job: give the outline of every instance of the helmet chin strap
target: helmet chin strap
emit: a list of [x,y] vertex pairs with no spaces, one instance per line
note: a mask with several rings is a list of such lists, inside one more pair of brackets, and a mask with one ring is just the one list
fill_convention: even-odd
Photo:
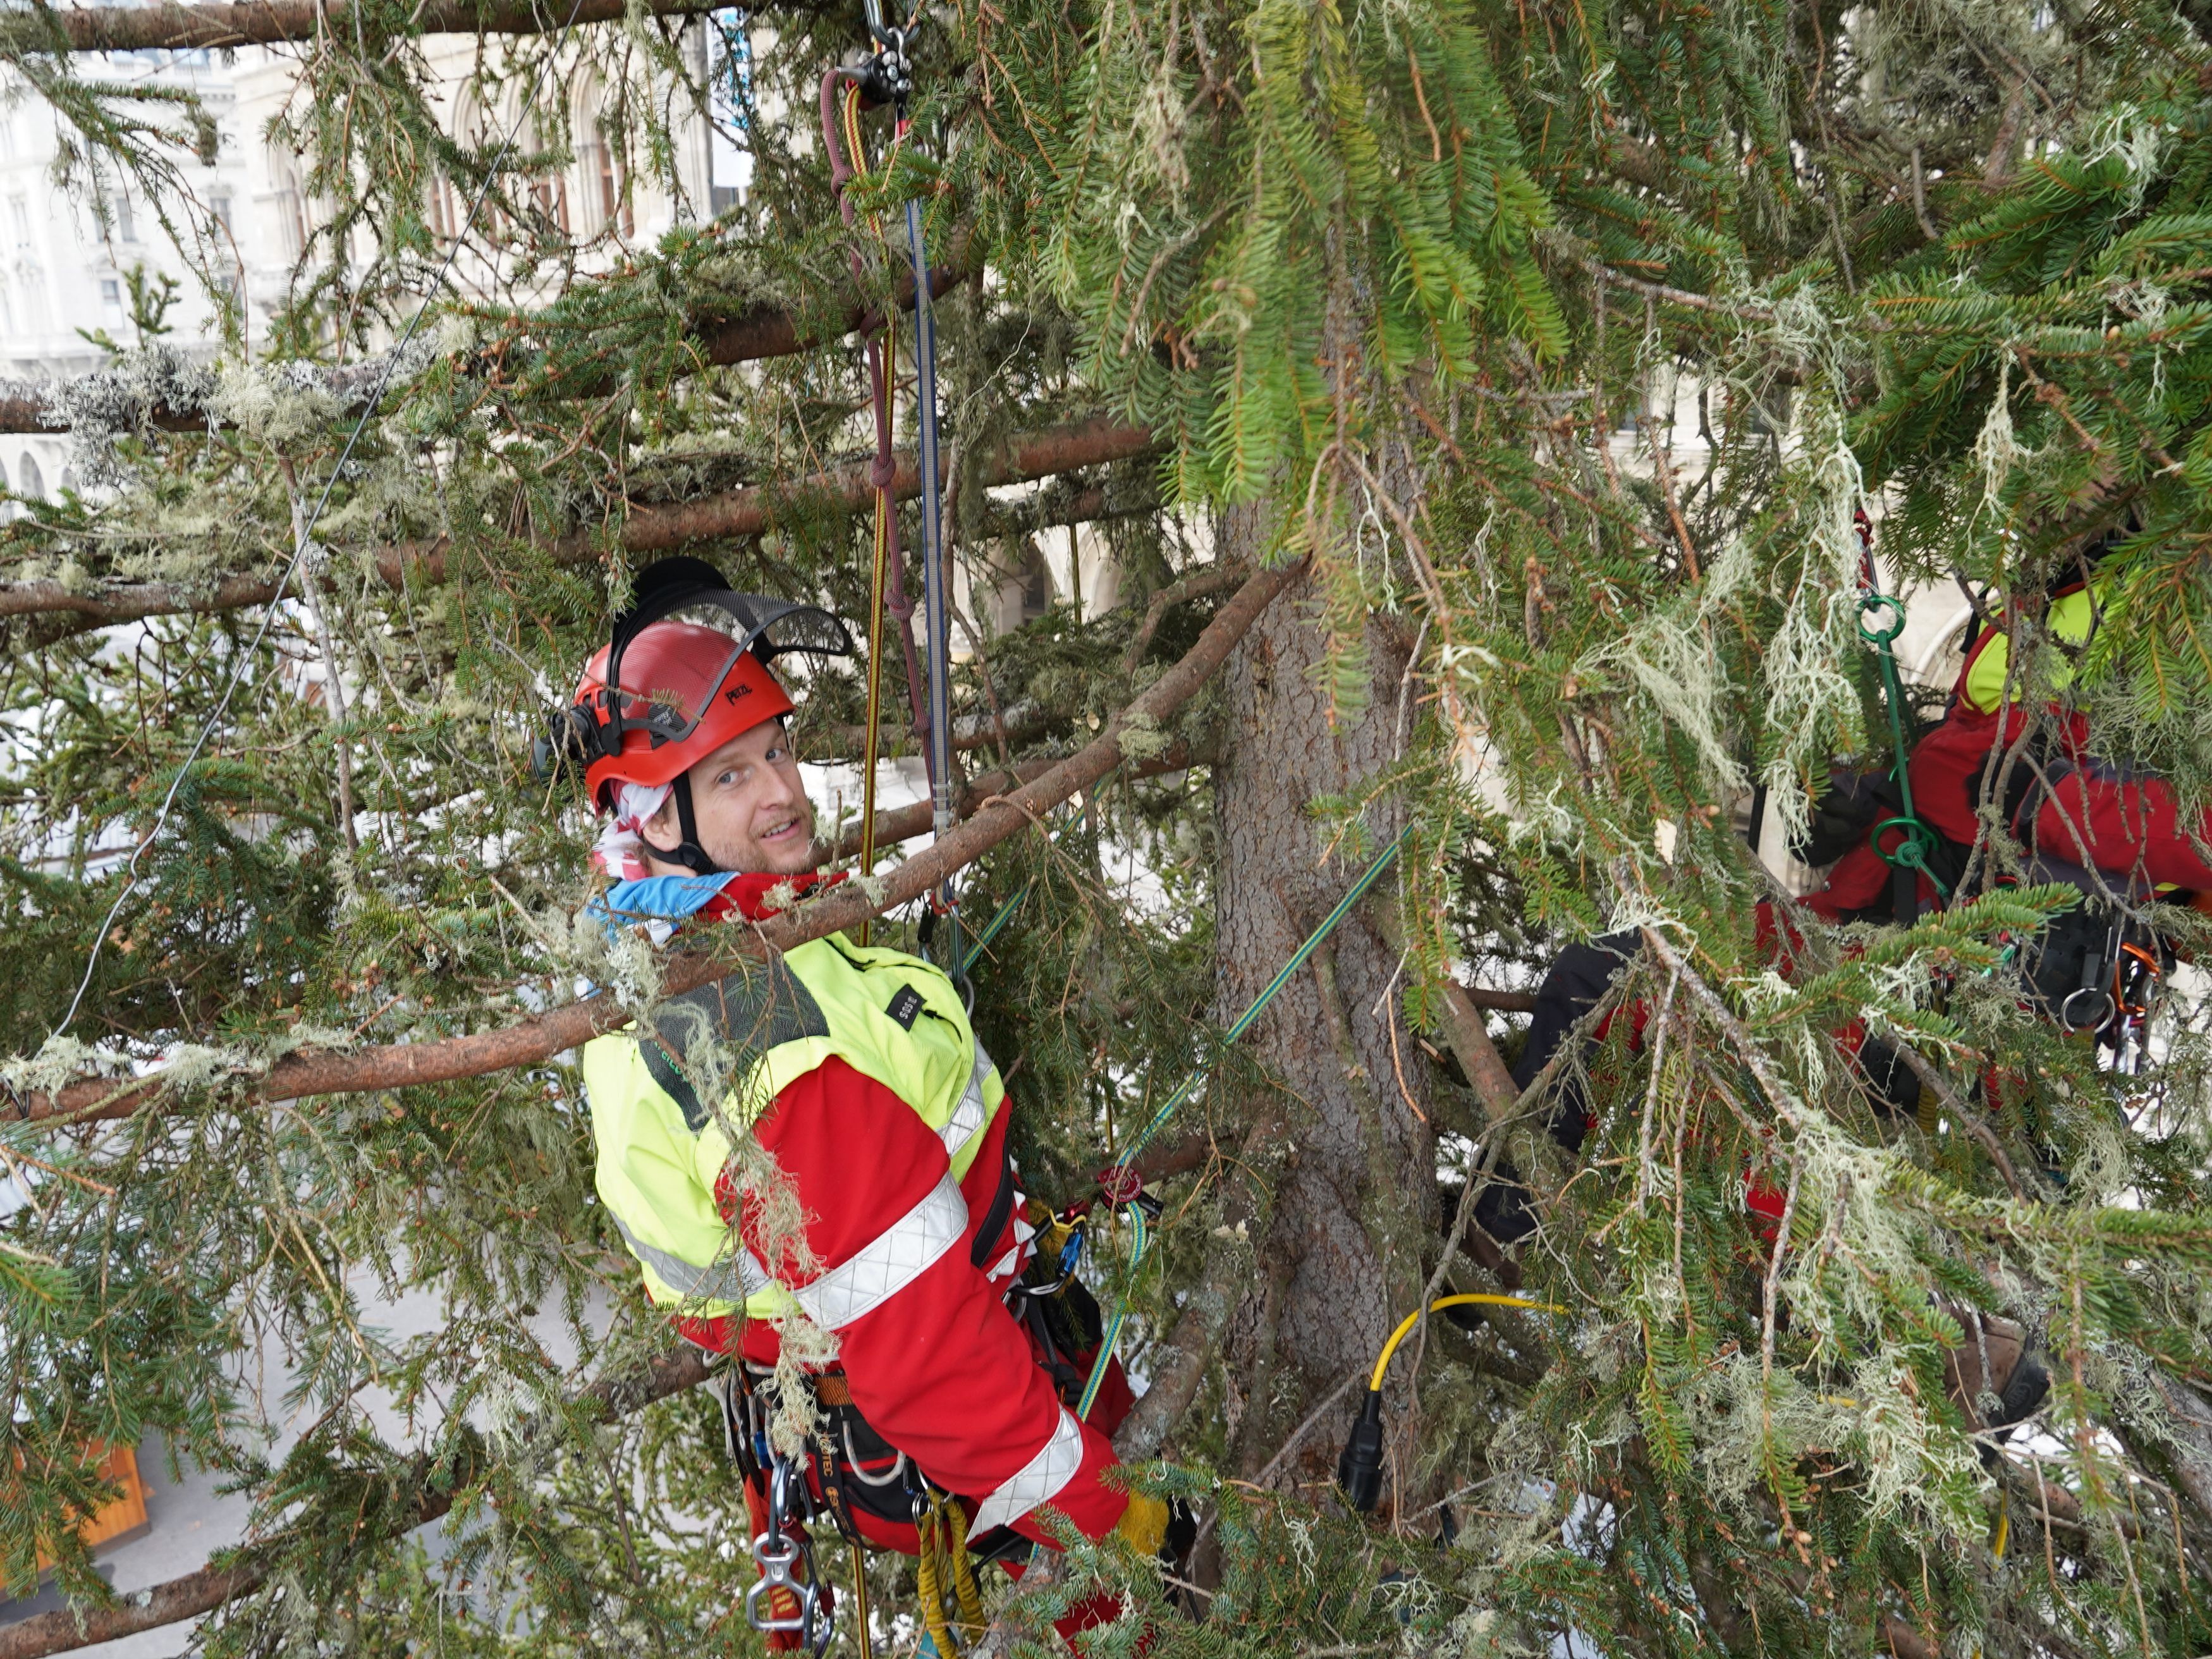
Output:
[[672,782],[672,792],[677,808],[681,840],[674,849],[664,849],[646,842],[656,856],[680,864],[700,876],[726,873],[700,844],[688,774],[679,774]]

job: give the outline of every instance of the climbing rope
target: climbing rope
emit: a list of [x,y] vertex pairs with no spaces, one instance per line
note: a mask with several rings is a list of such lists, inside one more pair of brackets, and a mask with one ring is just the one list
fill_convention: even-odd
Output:
[[949,1598],[962,1632],[971,1640],[980,1637],[988,1624],[965,1540],[966,1515],[952,1499],[933,1487],[915,1500],[915,1522],[918,1536],[917,1590],[925,1626],[938,1654],[949,1658],[961,1650],[946,1611]]
[[[1862,547],[1862,590],[1857,625],[1861,636],[1877,649],[1893,753],[1893,772],[1903,810],[1875,824],[1871,841],[1881,858],[1901,874],[1899,921],[1909,926],[1917,915],[1917,878],[1924,876],[1944,902],[1951,896],[1949,887],[1931,869],[1929,860],[1940,844],[1938,834],[1915,811],[1902,713],[1904,698],[1893,648],[1906,623],[1902,599],[1882,593],[1873,555],[1871,520],[1861,511],[1855,520]],[[1900,832],[1896,846],[1884,849],[1882,839],[1892,829]],[[1876,620],[1886,611],[1887,621]]]
[[[926,676],[917,659],[892,493],[896,465],[891,446],[891,379],[896,365],[894,313],[887,307],[884,327],[868,343],[870,388],[875,418],[877,452],[870,476],[876,496],[866,732],[864,739],[861,869],[872,869],[879,739],[882,617],[886,610],[899,621],[915,728],[922,741],[932,797],[933,839],[942,840],[957,827],[957,787],[952,758],[950,673],[950,580],[942,530],[934,322],[921,204],[910,198],[904,209],[908,253],[915,289],[917,440],[927,655]],[[910,136],[911,64],[907,48],[915,18],[897,27],[885,24],[879,0],[866,0],[866,23],[875,56],[863,67],[836,66],[824,74],[821,89],[821,126],[844,220],[852,225],[855,209],[846,193],[863,151],[858,113],[864,91],[895,106],[894,137],[884,165],[887,172]],[[965,974],[954,878],[949,874],[930,899],[947,923],[945,958],[957,979]],[[858,246],[850,256],[856,278],[865,274]],[[870,230],[881,240],[882,222],[871,215]]]
[[[1132,1224],[1132,1249],[1128,1271],[1133,1277],[1149,1249],[1150,1236],[1145,1209],[1139,1201],[1142,1184],[1133,1168],[1141,1153],[1170,1117],[1202,1087],[1206,1074],[1200,1070],[1187,1077],[1124,1148],[1115,1163],[1101,1175],[1099,1184],[1109,1205],[1126,1210]],[[1373,886],[1413,833],[1410,825],[1381,853],[1224,1035],[1224,1044],[1237,1042],[1251,1027],[1267,1006]],[[1077,1415],[1087,1418],[1110,1365],[1128,1314],[1125,1297],[1107,1322],[1092,1368],[1079,1401]]]

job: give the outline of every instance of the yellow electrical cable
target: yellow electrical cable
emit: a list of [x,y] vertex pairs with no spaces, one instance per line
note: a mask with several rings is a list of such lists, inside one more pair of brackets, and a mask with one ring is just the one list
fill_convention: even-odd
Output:
[[1370,1377],[1370,1392],[1380,1391],[1389,1362],[1398,1346],[1426,1313],[1432,1313],[1450,1306],[1469,1304],[1493,1305],[1565,1314],[1570,1310],[1559,1304],[1524,1297],[1487,1293],[1457,1293],[1439,1298],[1403,1319],[1383,1346]]

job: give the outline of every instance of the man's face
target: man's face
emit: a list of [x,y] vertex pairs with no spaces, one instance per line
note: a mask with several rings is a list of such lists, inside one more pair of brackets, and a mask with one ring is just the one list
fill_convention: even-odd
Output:
[[[699,842],[721,869],[744,873],[799,874],[816,868],[812,813],[781,719],[750,728],[692,767],[689,775]],[[642,828],[647,846],[665,852],[681,841],[679,816],[672,796]]]

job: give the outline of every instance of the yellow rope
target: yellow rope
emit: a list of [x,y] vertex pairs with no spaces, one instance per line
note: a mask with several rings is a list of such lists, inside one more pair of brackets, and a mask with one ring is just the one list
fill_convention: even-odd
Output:
[[959,1651],[945,1617],[942,1584],[939,1576],[935,1538],[935,1514],[927,1509],[916,1522],[919,1545],[916,1567],[917,1591],[924,1625],[937,1651],[945,1659],[953,1659]]
[[[862,875],[871,874],[874,862],[878,777],[880,757],[881,689],[889,546],[893,505],[889,486],[876,490],[873,558],[870,609],[866,728],[864,738],[862,823],[859,866]],[[858,177],[861,173],[862,153],[858,114],[860,94],[857,87],[848,87],[842,104],[848,157]],[[885,315],[882,353],[885,430],[895,428],[895,400],[892,396],[895,358],[895,315]],[[864,918],[859,927],[859,944],[869,945],[870,923]],[[880,226],[872,215],[871,226],[880,236]]]
[[955,1593],[963,1626],[978,1639],[988,1626],[965,1540],[966,1516],[948,1499],[933,1498],[940,1507],[941,1538],[951,1562]]
[[860,1659],[873,1659],[869,1606],[866,1573],[866,1555],[860,1544],[854,1542],[848,1545],[853,1572],[856,1640]]
[[1456,1293],[1438,1298],[1424,1310],[1408,1315],[1401,1321],[1384,1345],[1375,1365],[1370,1385],[1370,1392],[1380,1391],[1389,1362],[1398,1346],[1420,1320],[1424,1312],[1431,1313],[1455,1305],[1474,1304],[1494,1305],[1564,1314],[1569,1310],[1561,1305],[1523,1297],[1488,1293]]

